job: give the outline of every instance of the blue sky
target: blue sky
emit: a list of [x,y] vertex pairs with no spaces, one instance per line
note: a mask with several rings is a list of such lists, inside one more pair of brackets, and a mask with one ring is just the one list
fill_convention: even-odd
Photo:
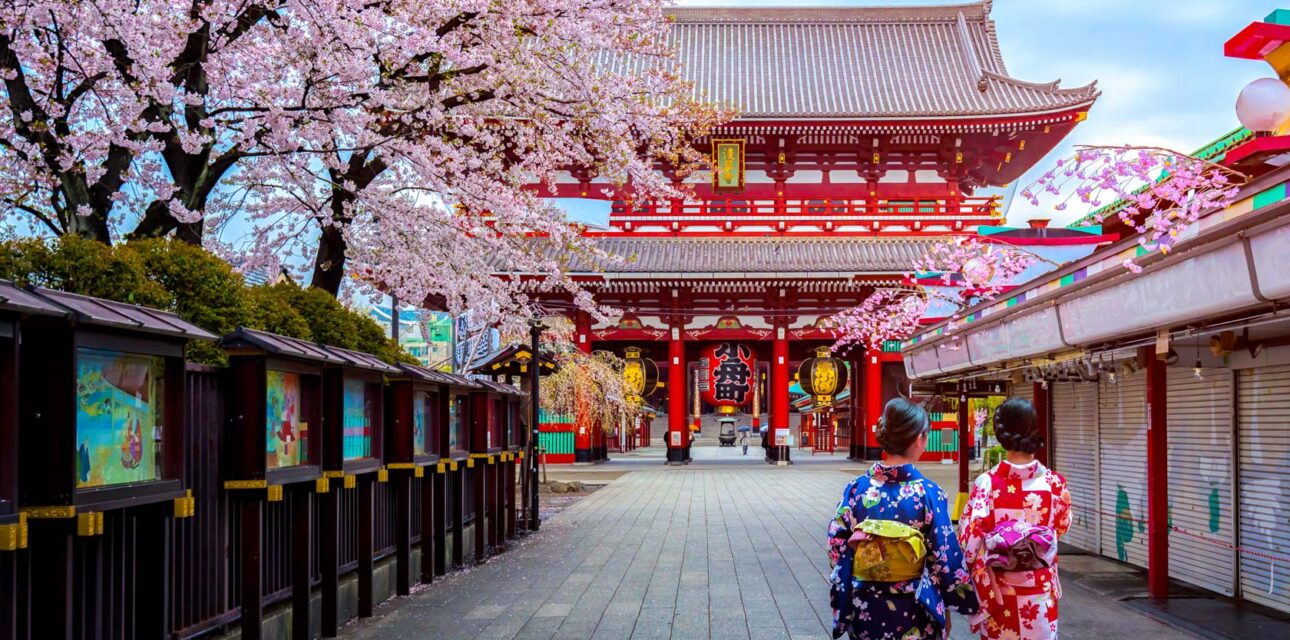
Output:
[[[1223,43],[1247,24],[1261,19],[1280,5],[1248,0],[1171,0],[1163,2],[1124,0],[995,0],[992,10],[1004,58],[1012,76],[1029,81],[1044,82],[1061,79],[1064,86],[1079,86],[1096,79],[1102,95],[1086,120],[1021,183],[1027,183],[1077,144],[1133,144],[1162,146],[1187,153],[1239,126],[1234,113],[1235,98],[1243,86],[1256,78],[1274,75],[1264,62],[1223,58]],[[915,5],[942,4],[925,0],[885,0],[866,2],[853,0],[761,1],[679,0],[682,6],[789,6],[807,4],[818,6]],[[567,207],[575,219],[604,222],[608,207],[571,202]],[[1086,213],[1073,207],[1063,213],[1049,212],[1045,216],[1062,225]],[[1019,201],[1009,213],[1013,224],[1038,215]]]

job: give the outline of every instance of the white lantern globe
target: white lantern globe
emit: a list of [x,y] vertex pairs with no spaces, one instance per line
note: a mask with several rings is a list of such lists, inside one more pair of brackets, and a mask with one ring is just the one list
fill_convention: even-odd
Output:
[[1236,114],[1242,125],[1253,132],[1269,132],[1278,131],[1290,118],[1290,87],[1277,78],[1260,78],[1246,85],[1239,94],[1236,103]]

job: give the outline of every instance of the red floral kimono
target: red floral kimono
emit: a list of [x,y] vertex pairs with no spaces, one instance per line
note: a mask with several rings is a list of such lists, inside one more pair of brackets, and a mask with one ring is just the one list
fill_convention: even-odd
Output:
[[1000,571],[988,563],[991,538],[1000,524],[1010,520],[1020,521],[1035,527],[1048,527],[1059,537],[1069,529],[1071,500],[1064,478],[1036,461],[1020,466],[1005,461],[976,479],[960,523],[960,536],[970,573],[981,604],[980,612],[970,618],[972,631],[989,640],[1045,640],[1057,638],[1058,624],[1058,604],[1061,594],[1055,550],[1049,566],[1019,571]]

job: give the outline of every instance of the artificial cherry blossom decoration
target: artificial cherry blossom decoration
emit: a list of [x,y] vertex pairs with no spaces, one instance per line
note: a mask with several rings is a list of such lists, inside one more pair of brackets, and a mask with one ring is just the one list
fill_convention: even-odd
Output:
[[844,311],[832,317],[828,322],[838,338],[832,349],[844,353],[858,346],[871,350],[881,350],[883,343],[890,340],[903,340],[915,332],[929,305],[928,292],[913,288],[883,288],[877,290],[856,307]]
[[916,261],[913,266],[916,272],[933,274],[945,287],[963,287],[966,299],[984,300],[993,298],[1040,258],[1032,253],[1010,245],[976,236],[955,236],[948,240],[935,244],[925,255]]
[[558,367],[555,373],[543,378],[539,388],[540,402],[543,409],[553,413],[574,415],[588,426],[603,428],[624,423],[633,424],[642,411],[643,406],[628,399],[633,395],[623,374],[625,360],[609,352],[599,351],[589,354],[576,350],[554,354]]
[[[1163,148],[1130,146],[1078,146],[1073,158],[1058,160],[1056,166],[1020,192],[1034,206],[1040,206],[1041,200],[1056,199],[1053,208],[1060,212],[1075,202],[1095,211],[1092,220],[1099,224],[1112,212],[1140,234],[1139,245],[1148,251],[1168,252],[1187,228],[1206,212],[1228,206],[1236,199],[1238,187],[1248,179],[1244,174],[1211,162]],[[1136,272],[1141,268],[1132,259],[1124,261],[1126,268]],[[1097,208],[1115,205],[1109,209]]]

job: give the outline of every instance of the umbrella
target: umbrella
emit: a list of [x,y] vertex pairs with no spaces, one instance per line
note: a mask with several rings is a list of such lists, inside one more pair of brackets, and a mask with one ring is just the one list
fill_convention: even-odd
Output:
[[741,432],[749,432],[751,431],[751,427],[747,425],[743,425],[743,426],[738,427],[738,431]]

